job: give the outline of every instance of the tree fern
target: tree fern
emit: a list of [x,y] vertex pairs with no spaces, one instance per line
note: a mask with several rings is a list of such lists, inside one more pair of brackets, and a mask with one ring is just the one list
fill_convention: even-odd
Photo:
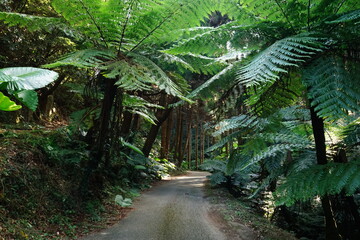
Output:
[[308,94],[310,99],[312,99],[311,103],[320,116],[329,120],[334,120],[347,115],[348,111],[356,112],[360,110],[359,104],[360,100],[360,91],[358,87],[360,83],[360,79],[355,67],[350,63],[344,64],[343,60],[333,57],[325,57],[316,60],[304,70],[304,83],[308,86],[309,90]]
[[316,53],[321,51],[321,39],[310,34],[301,34],[279,40],[256,56],[245,66],[239,69],[237,79],[240,84],[244,84],[248,86],[256,85],[274,81],[279,79],[279,73],[288,73],[287,68],[296,66],[300,63],[305,61],[305,59],[310,57]]
[[360,188],[360,161],[358,160],[345,163],[330,163],[326,165],[315,165],[309,168],[288,176],[284,183],[279,187],[276,193],[276,200],[278,205],[284,204],[288,205],[292,205],[295,201],[300,200],[304,201],[320,195],[321,196],[328,194],[336,194],[344,191],[348,196],[353,194]]
[[340,23],[354,21],[358,24],[359,23],[360,15],[360,9],[356,9],[358,10],[351,11],[343,14],[341,14],[341,16],[334,20],[330,21],[327,22],[329,23]]
[[341,134],[344,138],[344,143],[349,147],[360,145],[360,119],[357,119],[348,125],[342,130]]
[[114,61],[116,58],[116,52],[115,52],[111,50],[101,49],[96,49],[90,48],[88,49],[81,50],[71,53],[67,54],[62,57],[55,62],[50,64],[43,65],[43,67],[48,68],[53,68],[70,65],[82,68],[86,68],[97,67],[97,68],[104,67],[104,62],[108,62],[112,60]]

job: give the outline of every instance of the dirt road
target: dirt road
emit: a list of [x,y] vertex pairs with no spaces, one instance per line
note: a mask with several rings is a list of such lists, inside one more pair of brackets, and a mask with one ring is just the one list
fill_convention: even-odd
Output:
[[202,189],[207,173],[201,172],[190,172],[185,176],[181,176],[170,179],[164,183],[154,187],[149,191],[143,194],[133,206],[135,210],[119,223],[108,229],[82,239],[85,240],[115,240],[119,239],[124,240],[223,240],[227,237],[219,230],[217,225],[211,220],[208,214],[209,204],[203,197]]

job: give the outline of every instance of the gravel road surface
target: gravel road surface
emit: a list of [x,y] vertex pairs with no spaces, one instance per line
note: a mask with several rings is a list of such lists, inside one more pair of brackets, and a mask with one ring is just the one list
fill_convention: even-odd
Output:
[[83,240],[165,240],[225,240],[226,236],[220,231],[217,225],[210,218],[208,213],[209,207],[208,202],[204,199],[202,189],[208,173],[191,171],[185,176],[172,177],[172,178],[144,193],[133,205],[135,209],[124,219],[117,224],[106,230],[83,238]]

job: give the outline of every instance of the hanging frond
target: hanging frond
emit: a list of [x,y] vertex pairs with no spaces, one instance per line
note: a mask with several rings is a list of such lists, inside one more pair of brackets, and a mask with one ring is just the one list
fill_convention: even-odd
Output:
[[238,137],[240,137],[242,133],[242,131],[236,131],[226,136],[221,138],[221,139],[211,146],[204,151],[207,152],[211,152],[217,149],[221,148],[226,144],[232,141]]
[[360,145],[360,119],[358,119],[353,122],[349,124],[345,127],[341,133],[341,134],[344,138],[344,142],[347,146],[351,147],[353,146]]
[[360,159],[346,163],[329,163],[325,165],[314,165],[297,173],[289,175],[281,186],[279,186],[275,194],[276,198],[276,205],[291,205],[298,201],[305,201],[318,196],[337,194],[343,191],[348,195],[354,194],[360,187]]
[[124,94],[122,104],[124,108],[124,110],[132,113],[137,114],[142,117],[147,121],[155,125],[157,120],[153,111],[150,110],[150,108],[155,108],[159,109],[163,108],[163,107],[156,104],[153,104],[140,97],[126,94]]
[[228,76],[227,74],[231,74],[232,69],[233,71],[234,66],[235,65],[231,64],[225,68],[221,71],[219,72],[204,83],[190,93],[187,97],[193,99],[191,98],[200,97],[198,96],[203,95],[204,92],[209,91],[209,86],[213,85],[214,88],[216,88],[215,92],[219,90],[219,85],[216,84],[222,81],[219,81],[223,79],[223,77]]
[[69,31],[71,31],[69,27],[67,25],[61,18],[47,17],[43,17],[24,14],[19,13],[5,12],[0,12],[0,21],[4,22],[6,24],[10,27],[15,26],[17,26],[25,28],[29,31],[38,31],[40,30],[50,32],[54,30],[55,29],[63,29],[64,32]]
[[[326,22],[332,24],[335,23],[339,23],[348,22],[356,20],[359,21],[360,19],[360,9],[356,9],[358,10],[351,11],[343,14],[335,20],[330,21]],[[359,23],[358,21],[357,23]]]
[[303,85],[298,77],[293,77],[285,78],[284,76],[276,81],[272,82],[268,82],[259,86],[247,88],[247,93],[249,96],[245,101],[247,105],[251,107],[251,111],[260,116],[266,116],[271,114],[278,109],[285,108],[291,105],[299,99],[304,89]]
[[86,50],[81,50],[68,54],[67,54],[59,59],[55,62],[50,64],[43,65],[42,67],[49,68],[55,68],[57,67],[70,65],[82,68],[88,68],[101,67],[104,63],[105,62],[110,62],[116,58],[116,55],[114,51],[109,50],[89,49],[84,49]]
[[146,68],[149,75],[153,78],[155,83],[159,89],[164,91],[169,94],[176,97],[179,97],[180,99],[188,101],[189,100],[185,97],[184,97],[179,86],[172,81],[163,70],[152,61],[148,58],[142,55],[139,55],[134,53],[130,53],[128,56],[132,57],[133,62],[145,67]]
[[210,56],[219,56],[225,54],[228,50],[229,46],[228,45],[237,30],[242,28],[244,26],[237,26],[232,22],[214,28],[210,27],[206,28],[196,28],[200,33],[188,38],[184,38],[169,49],[165,50],[164,52],[175,55],[178,54],[190,53],[195,54]]
[[241,128],[245,128],[249,129],[260,123],[258,122],[262,120],[260,120],[253,116],[243,115],[238,115],[240,116],[235,116],[229,119],[226,119],[222,121],[216,125],[215,126],[216,131],[212,134],[214,137],[219,136],[224,133],[230,130]]
[[360,110],[360,88],[358,87],[360,84],[360,77],[356,66],[351,63],[344,63],[342,59],[331,57],[324,57],[316,60],[304,70],[304,75],[303,79],[308,88],[308,95],[311,100],[311,105],[315,107],[315,109],[320,116],[330,121],[347,116],[349,111],[352,112],[356,112]]
[[301,62],[305,62],[305,59],[309,58],[316,53],[321,51],[321,39],[310,34],[301,34],[282,39],[276,42],[253,58],[247,65],[239,69],[237,79],[240,84],[245,84],[246,86],[250,86],[272,82],[279,79],[279,73],[288,73],[287,68],[298,66]]

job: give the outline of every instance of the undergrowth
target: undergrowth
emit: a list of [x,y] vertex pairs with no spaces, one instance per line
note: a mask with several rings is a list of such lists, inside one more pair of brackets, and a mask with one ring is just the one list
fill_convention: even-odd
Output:
[[96,179],[96,174],[93,180],[102,182],[102,188],[96,192],[92,192],[91,198],[84,200],[79,195],[79,185],[88,161],[88,150],[86,144],[81,139],[77,139],[69,133],[66,127],[55,130],[51,130],[40,127],[29,127],[22,129],[8,129],[0,128],[0,239],[74,239],[95,229],[102,228],[117,221],[126,215],[131,209],[120,206],[115,203],[115,196],[119,195],[129,199],[139,196],[139,192],[143,189],[148,188],[154,179],[172,169],[171,164],[166,160],[147,160],[153,165],[135,168],[129,164],[123,164],[117,176],[108,176],[102,179]]

